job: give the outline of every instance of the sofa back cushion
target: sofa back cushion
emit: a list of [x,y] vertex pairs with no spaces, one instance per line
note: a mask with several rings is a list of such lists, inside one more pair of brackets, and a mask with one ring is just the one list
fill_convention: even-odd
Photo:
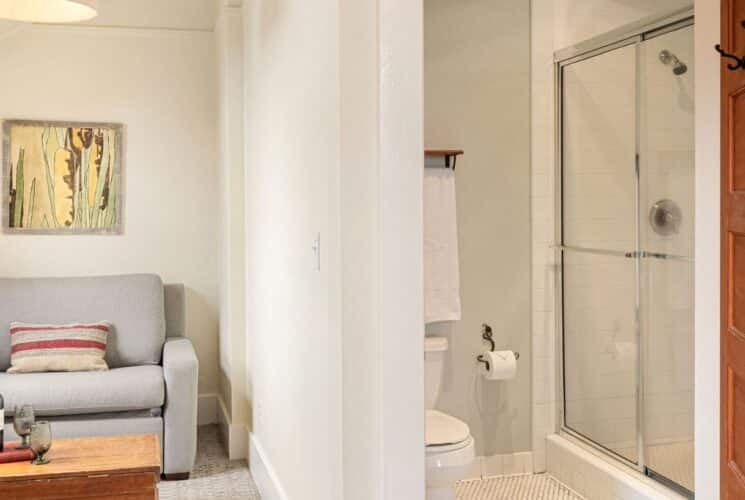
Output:
[[117,276],[78,278],[0,279],[0,370],[7,370],[10,364],[11,343],[9,330],[11,322],[44,323],[50,324],[93,323],[104,320],[112,324],[108,337],[106,352],[106,361],[110,368],[130,366],[159,364],[165,337],[164,293],[161,279],[155,275],[128,275]]

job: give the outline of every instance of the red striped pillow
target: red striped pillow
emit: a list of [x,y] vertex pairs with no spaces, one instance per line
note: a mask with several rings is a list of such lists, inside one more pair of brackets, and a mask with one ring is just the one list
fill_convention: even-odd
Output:
[[49,325],[39,324],[11,323],[10,331],[11,341],[11,366],[7,373],[25,373],[59,371],[90,371],[109,370],[104,359],[108,334],[111,328],[110,322],[104,322],[89,324]]

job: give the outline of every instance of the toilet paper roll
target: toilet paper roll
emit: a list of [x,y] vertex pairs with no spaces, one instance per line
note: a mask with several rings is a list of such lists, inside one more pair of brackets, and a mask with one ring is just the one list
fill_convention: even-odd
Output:
[[489,370],[482,362],[482,375],[488,380],[503,380],[515,378],[517,367],[517,360],[513,351],[487,351],[482,354],[483,359],[489,363]]

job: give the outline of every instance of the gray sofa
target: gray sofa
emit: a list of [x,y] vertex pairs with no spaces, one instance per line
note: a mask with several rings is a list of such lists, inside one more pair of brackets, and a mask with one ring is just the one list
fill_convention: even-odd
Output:
[[[6,400],[5,436],[16,439],[11,420],[15,405],[25,403],[33,404],[37,416],[52,422],[53,437],[62,437],[156,433],[161,439],[163,457],[163,472],[168,480],[187,478],[194,464],[196,452],[198,362],[191,342],[184,337],[185,325],[184,289],[182,285],[164,285],[159,277],[153,274],[84,278],[0,279],[0,392]],[[6,374],[10,364],[10,341],[9,326],[12,321],[58,324],[109,320],[113,326],[108,339],[106,360],[111,370],[102,372]]]

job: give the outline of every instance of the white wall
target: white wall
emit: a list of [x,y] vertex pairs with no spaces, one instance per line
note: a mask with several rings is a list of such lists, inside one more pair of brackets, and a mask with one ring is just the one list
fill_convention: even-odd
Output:
[[[262,461],[275,477],[278,498],[314,500],[342,498],[341,448],[341,338],[338,320],[338,283],[334,281],[340,264],[336,249],[339,245],[336,177],[339,169],[339,37],[338,4],[330,1],[277,3],[249,2],[244,9],[246,61],[246,175],[247,237],[246,242],[247,328],[249,337],[254,409],[253,447],[261,450]],[[311,247],[318,234],[321,238],[320,271]],[[267,486],[258,478],[266,496]]]
[[220,236],[219,240],[220,320],[219,350],[220,360],[220,392],[223,429],[229,447],[231,459],[245,458],[247,438],[246,427],[250,418],[250,386],[246,381],[245,288],[245,199],[244,150],[243,20],[241,7],[220,5],[215,33],[217,47],[219,115],[218,131],[220,176]]
[[345,478],[355,478],[344,483],[343,499],[348,500],[365,500],[369,498],[381,498],[382,456],[371,452],[378,448],[382,437],[380,417],[377,413],[379,401],[371,396],[380,392],[380,368],[376,359],[381,348],[379,335],[380,321],[377,306],[380,238],[377,232],[369,229],[378,225],[378,110],[377,25],[369,22],[377,16],[377,2],[340,2],[340,17],[346,21],[340,25],[341,141],[341,206],[350,208],[341,213],[343,266],[342,272],[343,308],[342,312],[343,344],[343,417],[346,422],[357,422],[354,426],[344,424],[343,455],[343,473]]
[[532,437],[534,469],[538,472],[545,471],[546,467],[545,437],[556,429],[556,380],[555,375],[556,359],[555,344],[556,340],[553,291],[555,275],[554,264],[554,251],[549,247],[554,241],[554,197],[553,193],[554,151],[554,103],[553,92],[554,78],[553,63],[554,41],[554,0],[531,0],[531,227],[532,249],[531,255],[532,301],[531,327],[532,341]]
[[[475,440],[477,455],[491,456],[531,450],[530,285],[530,8],[524,0],[473,0],[466,2],[447,0],[426,0],[425,5],[424,67],[425,71],[425,145],[431,149],[453,148],[466,150],[458,160],[456,174],[457,215],[461,281],[462,319],[456,322],[435,323],[427,326],[427,334],[446,336],[449,342],[442,392],[436,407],[466,421]],[[483,322],[493,326],[497,348],[517,351],[521,354],[516,379],[489,383],[479,377],[476,356],[488,348],[480,336]]]
[[243,325],[244,239],[244,211],[243,134],[243,53],[242,20],[240,9],[221,9],[215,31],[217,49],[219,114],[218,127],[219,154],[220,226],[219,250],[220,280],[220,327],[219,350],[220,368],[230,380],[234,340],[231,335],[234,330],[243,331]]
[[695,7],[696,109],[696,207],[695,326],[695,481],[697,498],[719,498],[719,439],[720,365],[719,361],[720,337],[720,86],[720,58],[713,50],[713,46],[720,41],[720,5],[717,1],[698,0]]
[[0,236],[0,276],[70,276],[145,272],[160,274],[166,282],[183,282],[187,288],[187,335],[194,341],[200,361],[199,392],[210,393],[217,390],[217,200],[215,71],[212,33],[34,26],[17,28],[0,43],[0,58],[5,74],[18,76],[0,80],[0,117],[9,118],[120,122],[125,125],[124,175],[124,234],[119,236]]
[[[422,3],[381,0],[377,2],[250,2],[244,6],[246,61],[246,238],[247,332],[250,351],[249,374],[253,387],[254,430],[251,437],[252,469],[264,498],[315,499],[424,498],[422,251],[422,86],[421,71]],[[317,271],[312,243],[321,234],[321,269]]]
[[[424,417],[424,409],[423,240],[423,95],[423,80],[421,60],[423,52],[423,0],[378,0],[378,46],[379,118],[378,191],[379,273],[377,285],[380,349],[377,353],[380,373],[380,387],[376,413],[381,419],[380,449],[376,453],[383,458],[381,480],[381,499],[419,499],[424,497]],[[345,422],[351,432],[355,432],[355,421]]]
[[233,4],[241,0],[98,0],[98,17],[83,24],[90,25],[182,29],[195,29],[207,31],[212,31],[215,25],[218,4]]

